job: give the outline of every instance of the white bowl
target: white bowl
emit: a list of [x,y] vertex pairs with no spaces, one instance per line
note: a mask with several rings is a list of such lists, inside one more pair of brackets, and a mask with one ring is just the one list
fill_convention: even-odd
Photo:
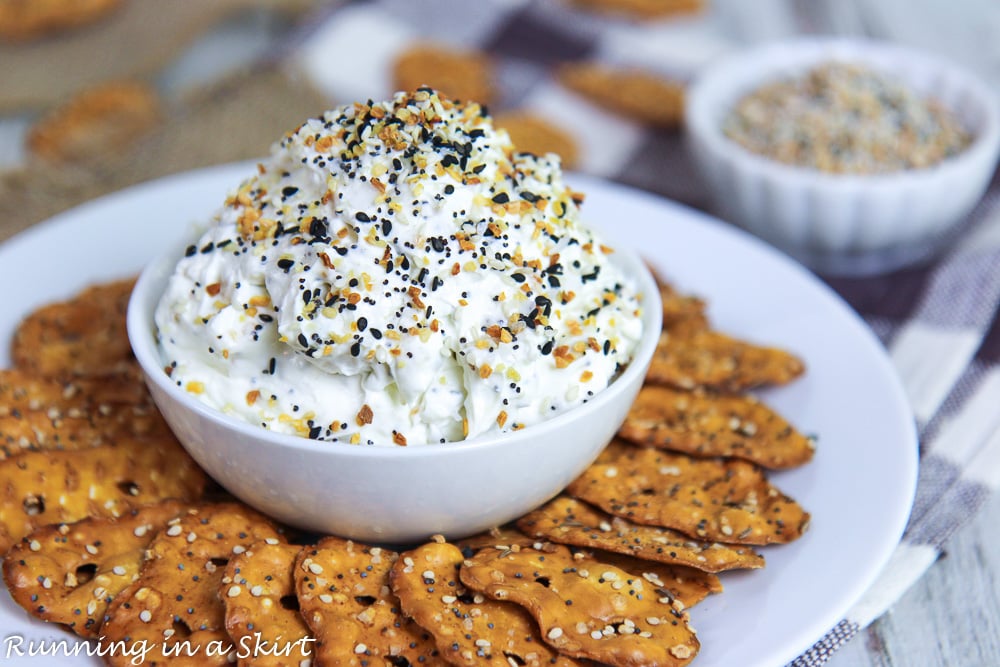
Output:
[[541,423],[516,432],[453,443],[415,447],[361,446],[321,442],[265,430],[221,413],[197,401],[167,378],[156,342],[154,311],[183,249],[179,247],[162,256],[143,271],[131,297],[127,318],[129,338],[157,407],[191,456],[220,484],[243,501],[282,522],[310,530],[368,541],[398,543],[418,541],[438,532],[454,539],[506,522],[533,509],[558,493],[593,461],[619,428],[641,385],[658,340],[662,315],[658,290],[645,264],[633,253],[621,248],[609,257],[634,278],[643,296],[645,334],[625,372],[588,402]]
[[[945,245],[957,226],[981,198],[994,171],[1000,146],[1000,107],[994,92],[976,77],[944,59],[899,46],[871,41],[828,38],[809,38],[771,44],[734,55],[710,67],[696,79],[687,97],[686,124],[691,152],[712,192],[719,215],[739,224],[817,270],[832,273],[871,273],[884,271],[923,259]],[[853,62],[900,80],[921,95],[933,97],[947,107],[973,135],[973,143],[963,151],[930,168],[875,175],[844,175],[787,165],[750,152],[722,133],[723,120],[740,98],[768,82],[800,76],[813,67],[829,61]]]

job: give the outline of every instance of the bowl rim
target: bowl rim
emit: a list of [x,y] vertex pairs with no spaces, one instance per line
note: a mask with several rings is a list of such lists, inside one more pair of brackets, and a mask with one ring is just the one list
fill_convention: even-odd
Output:
[[662,326],[662,308],[658,284],[650,269],[637,252],[627,246],[615,247],[610,261],[622,264],[637,282],[637,291],[641,295],[643,332],[629,364],[621,374],[586,402],[517,431],[478,436],[465,440],[404,447],[383,445],[350,445],[345,443],[314,440],[300,436],[272,431],[249,423],[210,407],[177,388],[164,372],[155,338],[155,322],[145,314],[155,308],[160,296],[150,292],[158,282],[167,280],[183,251],[190,243],[191,237],[185,236],[184,243],[176,244],[149,263],[141,272],[129,300],[126,319],[129,342],[147,383],[154,385],[186,409],[241,436],[296,450],[327,452],[337,456],[371,458],[418,457],[435,456],[511,446],[513,440],[539,439],[578,418],[583,410],[600,410],[632,386],[641,385],[658,343]]
[[[1000,146],[1000,97],[977,75],[947,57],[894,43],[867,38],[816,36],[809,36],[771,42],[734,53],[709,66],[695,78],[688,92],[686,104],[686,128],[717,155],[737,164],[741,169],[762,172],[763,177],[792,184],[837,189],[845,191],[919,186],[930,180],[957,175],[979,161],[995,162]],[[831,61],[858,62],[877,71],[888,72],[908,83],[905,71],[917,68],[944,76],[957,84],[978,104],[982,122],[980,127],[974,129],[971,143],[958,153],[926,167],[871,174],[831,173],[808,167],[787,164],[753,152],[727,137],[722,131],[721,114],[731,108],[738,98],[765,83],[790,75],[799,74],[818,64]],[[906,63],[906,68],[895,68],[895,63]],[[956,113],[955,108],[945,105],[950,112]]]

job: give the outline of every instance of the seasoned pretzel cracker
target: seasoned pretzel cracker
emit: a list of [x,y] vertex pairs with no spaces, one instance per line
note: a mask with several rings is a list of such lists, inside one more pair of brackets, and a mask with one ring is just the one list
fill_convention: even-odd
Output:
[[738,544],[777,544],[790,542],[800,537],[808,526],[809,516],[800,505],[769,483],[762,470],[748,462],[735,459],[696,459],[655,449],[635,447],[615,440],[583,474],[570,484],[567,493],[633,522],[670,528],[699,539]]
[[194,500],[200,497],[208,478],[181,447],[168,441],[154,443],[126,437],[115,444],[74,451],[43,451],[22,453],[0,462],[0,476],[5,482],[0,488],[0,552],[4,552],[25,535],[46,524],[77,521],[91,516],[118,517],[136,507],[168,498]]
[[579,663],[569,658],[561,656],[541,639],[533,619],[520,606],[494,600],[467,590],[458,577],[464,559],[462,551],[453,544],[431,542],[402,554],[392,567],[390,578],[393,592],[399,597],[403,612],[433,635],[441,657],[454,665],[493,665],[497,667],[508,667],[512,662],[530,667],[549,665],[568,667]]
[[398,556],[396,552],[333,537],[322,539],[315,547],[307,547],[298,555],[294,573],[301,614],[315,637],[315,662],[322,665],[393,665],[405,660],[411,665],[447,664],[438,657],[433,636],[401,613],[399,600],[390,590],[389,573]]
[[602,511],[577,499],[566,496],[560,496],[549,503],[521,518],[517,523],[520,530],[533,537],[563,544],[624,554],[648,561],[687,566],[708,572],[716,572],[740,568],[759,568],[764,566],[764,559],[750,548],[697,540],[673,530],[634,523]]
[[108,603],[137,577],[147,546],[168,521],[185,511],[186,504],[175,500],[166,501],[134,509],[117,518],[93,517],[69,524],[55,524],[41,527],[28,535],[10,549],[3,561],[4,580],[14,600],[30,614],[43,620],[62,624],[77,634],[86,637],[98,637]]
[[648,385],[641,389],[619,432],[619,436],[636,444],[684,453],[699,457],[734,457],[747,460],[766,468],[781,469],[797,467],[811,461],[815,448],[813,441],[799,432],[776,412],[751,395],[721,395],[697,391],[680,391],[667,387]]
[[302,547],[283,543],[276,543],[272,540],[253,543],[245,552],[235,555],[227,565],[218,594],[225,607],[225,629],[237,646],[238,664],[244,667],[278,667],[284,665],[299,665],[313,655],[313,639],[305,622],[299,614],[293,572],[295,561]]
[[[246,551],[253,543],[264,540],[280,543],[285,540],[272,521],[243,505],[232,503],[197,506],[169,522],[151,543],[137,579],[115,597],[108,609],[101,633],[102,641],[109,645],[119,641],[130,643],[144,642],[151,649],[145,660],[145,665],[227,665],[229,651],[220,650],[229,647],[234,653],[236,648],[225,630],[225,608],[218,594],[226,566],[231,558]],[[107,659],[109,665],[125,667],[132,658],[119,652]]]
[[535,619],[546,642],[566,655],[594,660],[611,665],[635,667],[642,665],[678,666],[687,664],[699,650],[699,642],[680,603],[670,593],[658,591],[656,585],[613,566],[586,558],[575,558],[566,547],[558,547],[551,552],[539,552],[529,548],[514,550],[483,549],[463,564],[459,575],[465,585],[494,599],[513,602],[525,608]]
[[733,338],[715,331],[701,331],[678,337],[666,334],[661,337],[646,377],[647,382],[687,390],[699,388],[725,392],[741,392],[761,385],[786,384],[801,375],[805,369],[803,362],[793,354],[777,348],[760,346]]

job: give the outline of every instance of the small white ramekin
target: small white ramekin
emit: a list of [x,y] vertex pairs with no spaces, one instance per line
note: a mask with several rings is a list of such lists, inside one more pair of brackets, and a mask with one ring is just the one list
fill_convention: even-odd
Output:
[[[770,44],[734,55],[707,68],[694,82],[687,97],[686,122],[690,151],[713,195],[716,211],[721,217],[737,223],[820,272],[835,274],[866,274],[882,272],[924,259],[947,244],[958,231],[959,224],[981,198],[995,169],[1000,148],[1000,106],[995,93],[977,77],[942,58],[891,44],[862,40],[830,38],[805,38]],[[973,135],[972,143],[963,152],[929,168],[874,175],[832,174],[785,164],[750,152],[723,134],[724,119],[740,98],[764,84],[781,79],[797,77],[816,66],[831,61],[855,63],[896,78],[923,96],[933,97],[949,109]]]

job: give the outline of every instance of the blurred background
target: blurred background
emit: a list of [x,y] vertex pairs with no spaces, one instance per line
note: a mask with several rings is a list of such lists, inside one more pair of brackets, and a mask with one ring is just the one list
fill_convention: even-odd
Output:
[[[1000,5],[990,0],[754,0],[488,0],[474,3],[451,0],[343,2],[324,0],[216,0],[212,2],[160,2],[156,0],[0,0],[0,208],[5,235],[98,194],[175,171],[263,155],[271,141],[306,117],[339,102],[388,96],[399,83],[399,60],[421,45],[443,47],[471,57],[486,56],[485,63],[460,72],[457,79],[480,79],[493,111],[505,113],[518,142],[559,149],[570,167],[623,181],[702,208],[707,205],[700,183],[683,158],[680,111],[660,118],[642,116],[643,100],[616,108],[607,101],[608,81],[581,66],[596,62],[647,77],[616,88],[678,108],[685,83],[709,62],[744,46],[800,34],[843,34],[883,38],[943,53],[1000,86]],[[410,76],[432,80],[434,70],[450,71],[456,62],[417,59]],[[582,71],[566,71],[565,64],[579,64]]]

